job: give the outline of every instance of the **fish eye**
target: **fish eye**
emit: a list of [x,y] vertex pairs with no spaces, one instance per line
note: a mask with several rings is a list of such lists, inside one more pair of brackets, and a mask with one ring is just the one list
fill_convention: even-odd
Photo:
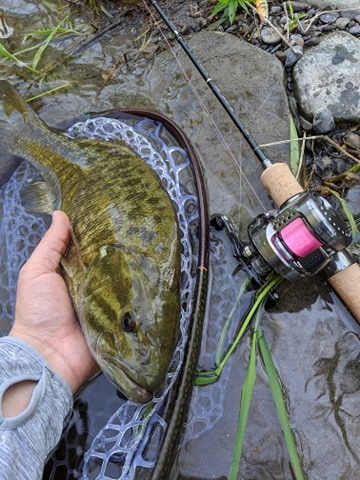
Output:
[[136,321],[132,312],[127,311],[129,312],[125,312],[123,316],[122,315],[121,323],[124,331],[130,333],[135,332],[136,330]]

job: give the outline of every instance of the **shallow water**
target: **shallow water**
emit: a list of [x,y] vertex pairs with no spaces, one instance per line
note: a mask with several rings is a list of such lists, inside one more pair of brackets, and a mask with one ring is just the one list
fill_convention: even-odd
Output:
[[[207,116],[198,105],[194,95],[172,57],[167,54],[158,55],[155,61],[140,52],[142,41],[135,39],[147,30],[143,14],[140,10],[125,18],[118,28],[104,35],[76,56],[62,59],[59,54],[79,40],[78,36],[69,37],[53,44],[40,64],[42,68],[58,61],[47,74],[37,75],[6,60],[0,62],[1,77],[13,83],[26,98],[65,82],[73,82],[70,87],[34,101],[32,105],[50,125],[83,112],[120,107],[138,107],[159,110],[170,116],[182,126],[198,150],[209,192],[210,212],[229,214],[244,232],[249,219],[263,209],[257,197],[268,207],[269,203],[258,182],[260,169],[222,111],[199,82],[199,88],[237,161],[240,156],[248,181],[239,172],[234,160],[216,135]],[[294,284],[284,283],[279,289],[280,299],[276,306],[263,315],[261,323],[284,387],[291,421],[297,440],[305,477],[311,480],[342,480],[360,477],[360,427],[358,414],[360,380],[359,327],[328,287],[321,276]],[[182,479],[226,479],[229,473],[236,430],[241,386],[245,375],[249,346],[248,337],[233,355],[220,384],[196,390],[188,431],[179,458],[179,471]],[[259,361],[257,379],[238,478],[246,480],[292,479],[288,457],[264,371]],[[75,417],[58,455],[55,472],[50,464],[45,478],[80,478],[79,467],[84,449],[88,448],[92,439],[88,432],[100,428],[104,411],[110,416],[118,407],[120,402],[111,386],[107,396],[102,395],[105,380],[100,376],[87,390],[75,406]],[[2,5],[8,22],[15,30],[14,35],[1,43],[13,53],[25,47],[21,43],[24,33],[58,24],[68,12],[59,10],[59,1],[3,0]],[[225,267],[217,272],[214,295],[221,289],[222,295],[209,317],[210,327],[217,321],[223,321],[243,280],[241,275],[225,281],[234,266],[230,246],[220,234],[220,240],[216,241],[225,259]],[[88,11],[73,17],[73,27],[84,32],[93,31],[97,22]],[[288,138],[288,130],[265,119],[269,125],[265,132],[259,132],[271,141],[276,137]],[[255,94],[247,101],[256,118],[266,114],[259,107]],[[282,148],[273,156],[282,161],[287,160],[287,149]],[[240,77],[231,79],[240,91],[246,79]],[[281,102],[274,97],[269,99],[271,109],[276,110]],[[97,408],[89,409],[87,395],[96,399]],[[191,66],[187,65],[186,70],[198,82]],[[119,17],[114,6],[110,22]],[[199,405],[204,412],[204,420],[200,420]]]

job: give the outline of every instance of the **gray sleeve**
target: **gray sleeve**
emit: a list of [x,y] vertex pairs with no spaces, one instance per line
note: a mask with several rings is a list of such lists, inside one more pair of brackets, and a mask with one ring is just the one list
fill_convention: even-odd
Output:
[[[39,353],[29,345],[24,342],[13,337],[1,337],[0,342],[0,480],[41,480],[43,473],[44,465],[49,455],[60,440],[63,429],[70,417],[73,405],[73,397],[69,387],[66,382],[52,371]],[[29,406],[18,416],[4,419],[1,408],[2,400],[4,393],[8,387],[23,380],[33,380],[37,382]]]

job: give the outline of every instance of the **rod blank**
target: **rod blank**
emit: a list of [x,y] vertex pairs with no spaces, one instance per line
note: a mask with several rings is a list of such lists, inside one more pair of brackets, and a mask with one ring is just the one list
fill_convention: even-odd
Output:
[[216,84],[211,78],[206,70],[179,33],[176,28],[155,0],[149,0],[170,31],[174,34],[176,39],[186,54],[207,84],[213,93],[226,111],[239,131],[240,131],[258,159],[261,163],[264,169],[269,168],[272,164],[255,140],[246,128]]

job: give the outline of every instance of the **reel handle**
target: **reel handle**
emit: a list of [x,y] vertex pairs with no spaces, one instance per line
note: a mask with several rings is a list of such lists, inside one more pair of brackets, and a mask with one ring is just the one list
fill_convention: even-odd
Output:
[[[335,273],[331,272],[327,279],[330,285],[334,290],[352,314],[356,320],[360,323],[360,296],[359,292],[360,284],[360,265],[352,259],[353,264],[345,264]],[[275,163],[264,170],[260,179],[262,185],[276,204],[279,207],[291,197],[304,191],[301,185],[297,182],[288,165],[284,163]],[[347,252],[348,258],[352,256]]]
[[360,323],[360,297],[359,293],[360,279],[360,267],[358,263],[353,263],[353,264],[340,271],[327,279],[328,282],[345,305],[357,321]]

